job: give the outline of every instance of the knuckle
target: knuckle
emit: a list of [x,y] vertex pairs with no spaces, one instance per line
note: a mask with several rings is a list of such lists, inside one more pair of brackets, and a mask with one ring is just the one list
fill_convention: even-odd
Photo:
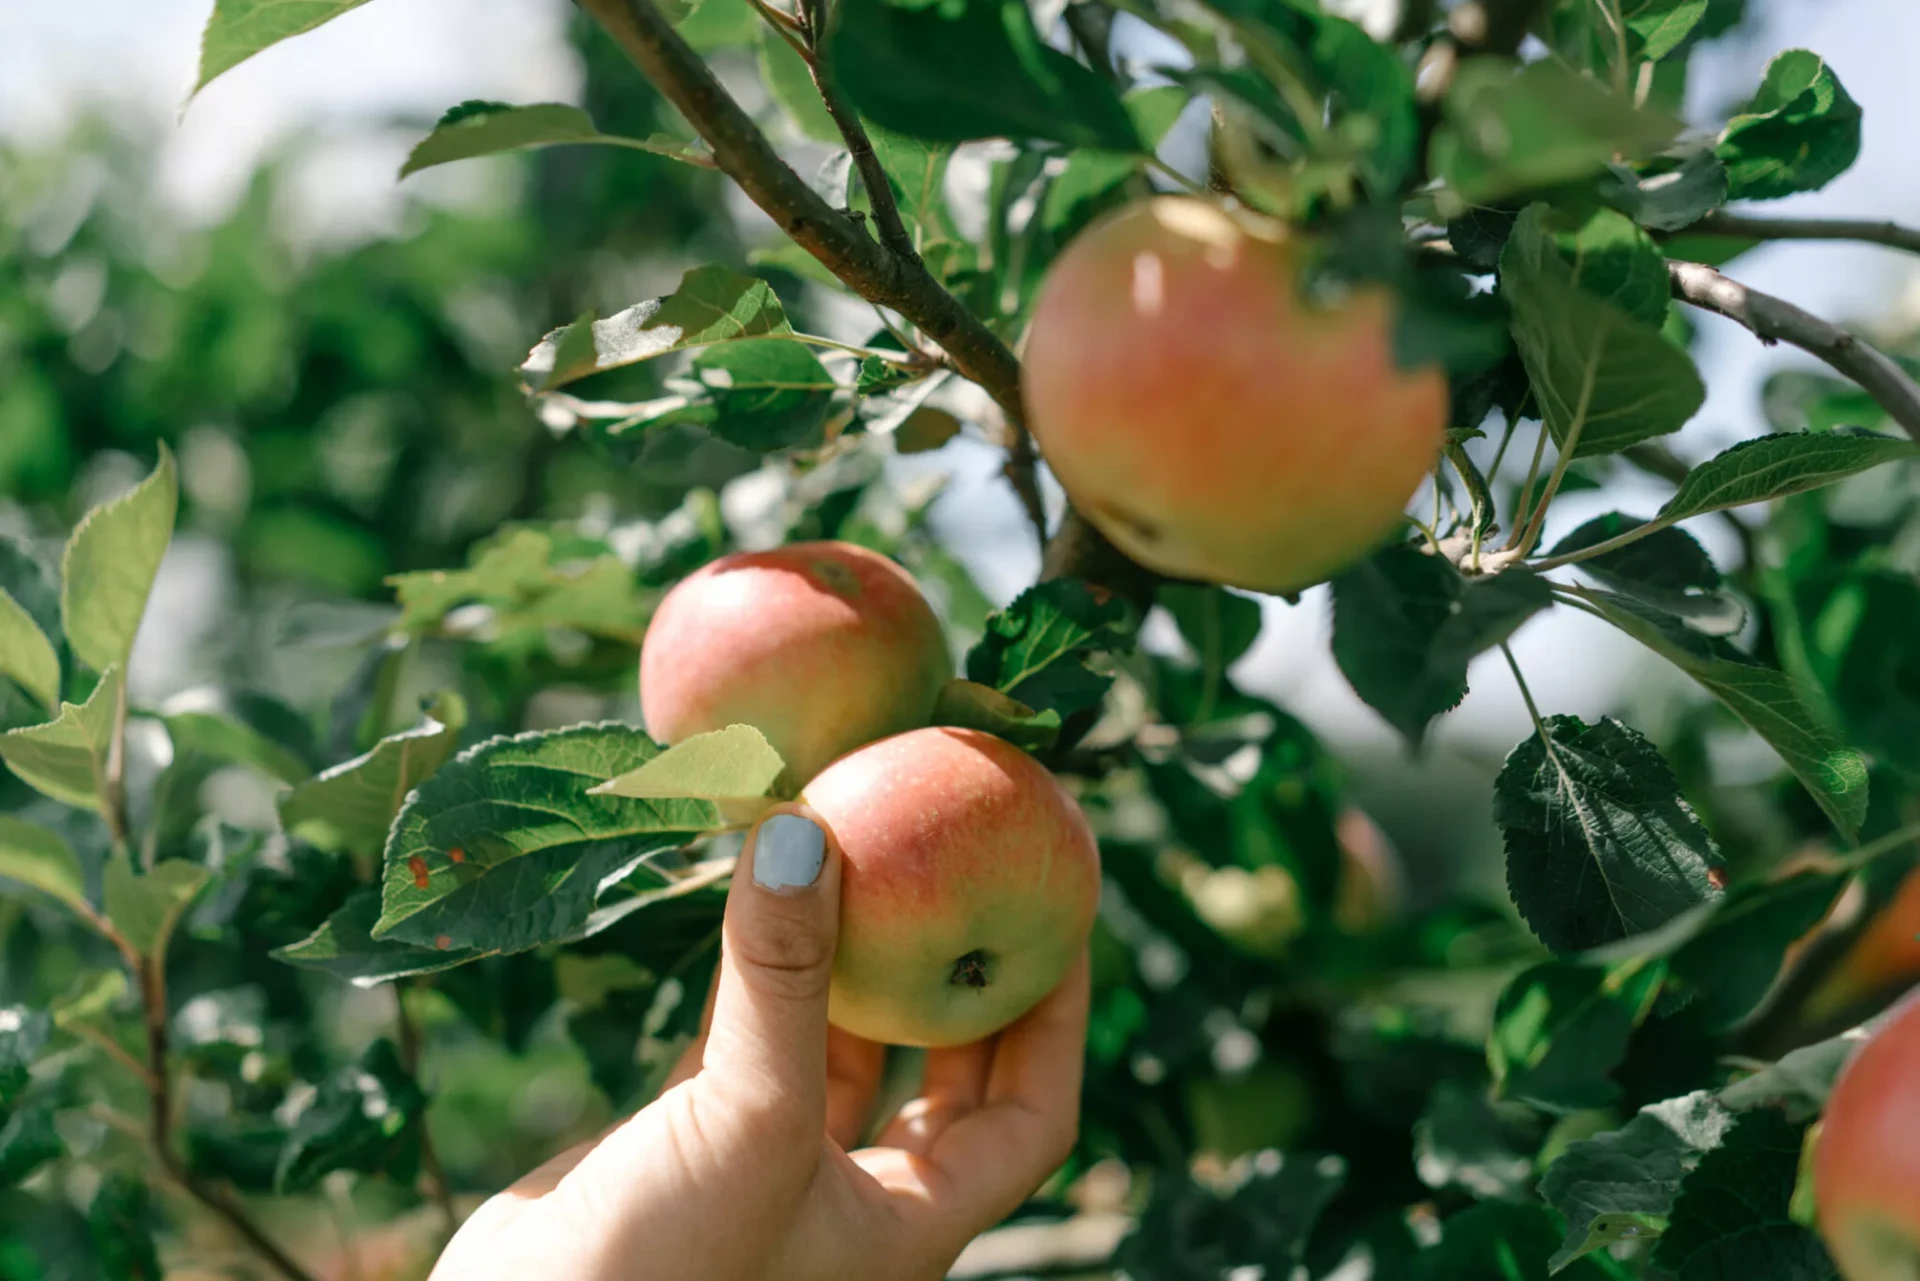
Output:
[[744,978],[767,996],[794,1001],[814,1000],[824,995],[830,982],[834,940],[807,922],[770,914],[768,918],[756,923],[752,932],[744,932],[728,940],[737,955]]

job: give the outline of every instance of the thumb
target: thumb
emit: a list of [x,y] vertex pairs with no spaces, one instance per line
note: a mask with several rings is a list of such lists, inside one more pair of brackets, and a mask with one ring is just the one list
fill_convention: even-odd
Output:
[[723,953],[701,1074],[707,1088],[722,1090],[745,1112],[777,1111],[783,1120],[824,1133],[828,990],[838,927],[841,859],[835,840],[821,817],[802,803],[777,806],[751,831],[732,881],[723,924]]

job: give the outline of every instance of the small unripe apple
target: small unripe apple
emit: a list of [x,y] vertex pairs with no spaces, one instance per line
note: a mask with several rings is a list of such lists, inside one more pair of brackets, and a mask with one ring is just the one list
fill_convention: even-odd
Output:
[[889,559],[852,543],[821,541],[722,556],[674,585],[650,619],[639,660],[642,714],[650,734],[666,744],[738,723],[757,727],[783,758],[794,783],[803,783],[836,757],[864,743],[928,723],[940,688],[954,673],[942,626],[909,575]]
[[1056,259],[1038,297],[1025,351],[1023,384],[1030,430],[1075,507],[1129,557],[1164,574],[1272,592],[1292,591],[1321,581],[1369,551],[1395,528],[1410,497],[1433,468],[1444,441],[1448,389],[1440,369],[1400,370],[1393,357],[1391,300],[1383,290],[1362,289],[1321,305],[1301,299],[1298,250],[1283,233],[1194,198],[1164,197],[1125,208],[1085,231]]
[[1907,1281],[1920,1274],[1920,1001],[1909,1001],[1857,1052],[1842,1071],[1827,1102],[1814,1160],[1814,1188],[1819,1226],[1842,1275],[1850,1281]]
[[802,798],[828,822],[843,853],[841,920],[829,1002],[830,1022],[870,1041],[916,1046],[959,1046],[991,1035],[1024,1014],[1057,986],[1087,942],[1099,898],[1100,876],[1097,844],[1077,803],[1047,770],[1023,750],[982,731],[939,727],[914,730],[857,749],[831,764],[808,784]]

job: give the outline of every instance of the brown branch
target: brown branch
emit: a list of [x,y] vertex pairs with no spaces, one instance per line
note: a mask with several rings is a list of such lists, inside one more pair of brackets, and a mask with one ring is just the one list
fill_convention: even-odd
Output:
[[[446,1239],[450,1240],[460,1227],[460,1219],[452,1199],[451,1187],[432,1141],[424,1112],[419,1121],[421,1165],[428,1181],[430,1195],[441,1215]],[[418,1077],[421,1055],[421,1040],[418,1028],[406,1006],[406,988],[401,982],[392,984],[396,1003],[396,1027],[401,1065],[410,1077]]]
[[1891,222],[1860,219],[1803,219],[1754,217],[1723,212],[1713,212],[1673,234],[1680,235],[1702,234],[1770,240],[1850,241],[1874,244],[1920,254],[1920,230]]
[[1669,260],[1668,265],[1673,297],[1738,322],[1769,345],[1781,341],[1814,355],[1864,389],[1909,436],[1920,442],[1920,386],[1894,361],[1852,333],[1815,316],[1782,299],[1750,289],[1703,264]]
[[[753,121],[650,0],[576,0],[577,4],[599,22],[708,145],[718,166],[794,241],[861,297],[899,312],[943,349],[956,371],[982,387],[1006,415],[1011,430],[1025,434],[1018,361],[1004,342],[945,288],[917,260],[898,256],[870,237],[853,219],[827,202],[781,158]],[[1039,510],[1038,492],[1020,495],[1030,513]]]
[[154,956],[141,959],[135,970],[144,1005],[148,1058],[146,1073],[149,1085],[148,1140],[164,1173],[225,1222],[289,1281],[315,1281],[314,1277],[280,1247],[227,1192],[193,1176],[174,1151],[171,1143],[172,1109],[164,957]]

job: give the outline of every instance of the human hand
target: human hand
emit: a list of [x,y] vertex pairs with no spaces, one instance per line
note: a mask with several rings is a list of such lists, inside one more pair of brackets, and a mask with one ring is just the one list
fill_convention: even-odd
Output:
[[1089,993],[1085,957],[1043,1003],[991,1040],[927,1053],[922,1092],[887,1123],[874,1146],[848,1151],[865,1129],[882,1069],[883,1048],[827,1025],[827,1002],[840,898],[840,853],[824,823],[804,804],[785,804],[757,824],[743,851],[726,907],[722,959],[701,1037],[687,1050],[658,1099],[601,1136],[556,1156],[483,1205],[455,1235],[431,1281],[545,1276],[573,1281],[760,1281],[916,1281],[942,1277],[969,1239],[1010,1213],[1067,1156],[1076,1133]]

